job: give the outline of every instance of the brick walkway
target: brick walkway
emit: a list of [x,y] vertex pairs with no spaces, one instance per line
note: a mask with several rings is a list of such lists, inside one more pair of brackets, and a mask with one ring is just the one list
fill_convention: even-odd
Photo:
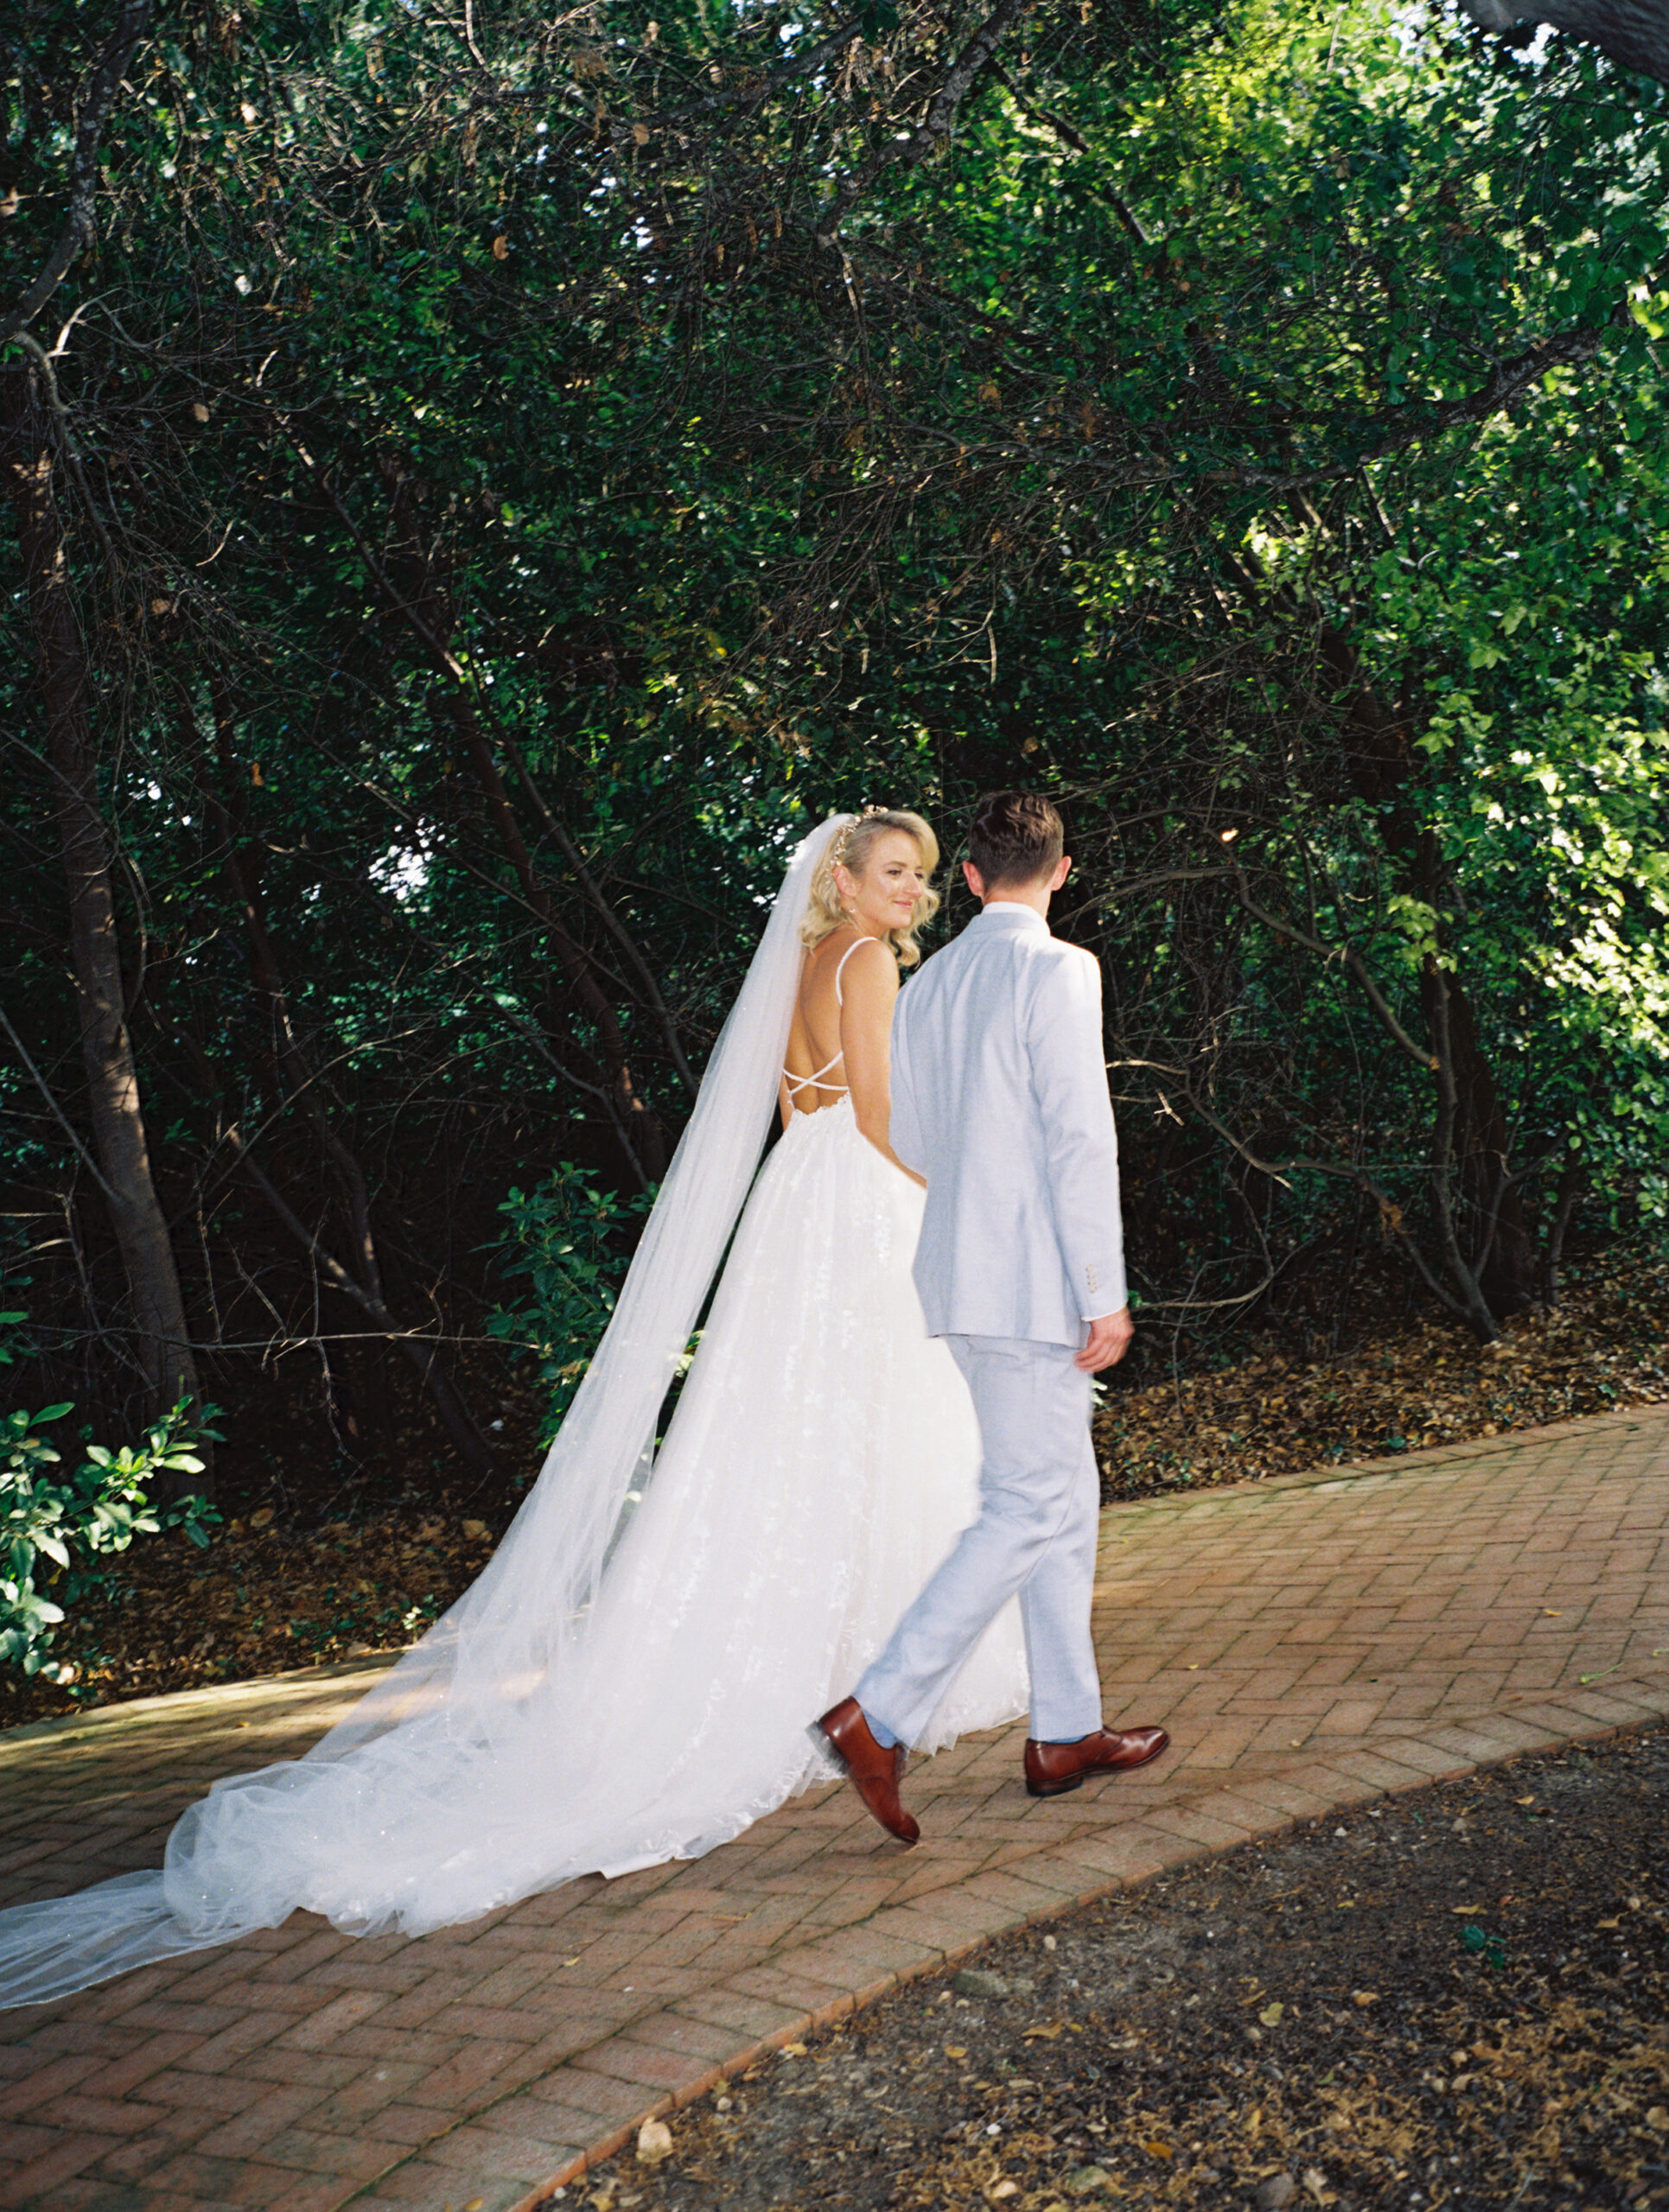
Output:
[[[453,1931],[354,1942],[300,1915],[274,1934],[156,1967],[58,2004],[0,2014],[0,2205],[51,2212],[177,2212],[270,2204],[288,2212],[512,2212],[617,2141],[647,2113],[690,2100],[758,2051],[1028,1918],[1053,1913],[1182,1860],[1390,1790],[1669,1713],[1669,1408],[1653,1408],[1341,1471],[1110,1510],[1096,1611],[1110,1719],[1167,1722],[1177,1748],[1152,1770],[1035,1804],[1019,1785],[1020,1728],[971,1739],[914,1771],[909,1793],[926,1840],[908,1855],[882,1841],[844,1788],[812,1792],[699,1863],[574,1885]],[[56,1893],[111,1872],[157,1864],[167,1825],[216,1776],[303,1748],[367,1675],[344,1669],[156,1700],[0,1736],[0,1903]]]

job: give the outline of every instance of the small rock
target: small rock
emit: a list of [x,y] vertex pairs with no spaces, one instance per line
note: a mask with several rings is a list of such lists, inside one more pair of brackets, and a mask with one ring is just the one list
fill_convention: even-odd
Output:
[[1112,2178],[1104,2169],[1095,2165],[1087,2165],[1076,2170],[1068,2176],[1065,2185],[1069,2193],[1075,2195],[1087,2195],[1112,2186]]
[[956,1973],[951,1986],[958,1994],[974,1999],[1003,1999],[1011,1994],[1011,1985],[1006,1978],[988,1971],[974,1968],[966,1968]]
[[670,2129],[664,2121],[651,2120],[643,2123],[637,2138],[636,2157],[639,2163],[652,2167],[657,2166],[673,2153],[674,2145]]
[[1281,2209],[1288,2205],[1297,2193],[1298,2183],[1290,2173],[1282,2172],[1267,2177],[1259,2183],[1254,2198],[1258,2212],[1281,2212]]

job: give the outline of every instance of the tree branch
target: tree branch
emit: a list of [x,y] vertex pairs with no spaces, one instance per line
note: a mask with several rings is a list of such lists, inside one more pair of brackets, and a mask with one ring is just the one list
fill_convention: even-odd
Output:
[[836,246],[843,223],[882,171],[896,163],[914,167],[949,139],[961,101],[1023,10],[1024,0],[999,0],[991,15],[952,64],[918,125],[892,139],[858,169],[843,176],[816,232],[818,245],[827,247]]
[[6,1013],[0,1007],[0,1022],[55,1120],[60,1123],[75,1151],[111,1205],[119,1205],[119,1199],[73,1127]]
[[9,342],[17,344],[28,353],[44,380],[48,399],[68,467],[106,559],[113,581],[119,574],[116,554],[86,476],[82,461],[61,397],[50,356],[29,331],[20,328],[10,334]]
[[611,123],[607,136],[612,143],[633,143],[635,128],[670,130],[736,106],[762,102],[786,84],[834,59],[861,35],[862,18],[852,17],[799,54],[788,57],[757,78],[706,93],[679,109],[644,114],[635,124]]
[[80,100],[69,173],[70,196],[65,222],[40,274],[12,309],[0,315],[0,343],[16,336],[40,312],[80,254],[97,242],[94,206],[98,179],[97,157],[103,130],[137,45],[150,25],[155,0],[125,0]]
[[1352,946],[1331,946],[1274,916],[1252,897],[1243,867],[1230,855],[1226,868],[1234,877],[1239,901],[1245,912],[1267,929],[1324,959],[1341,957],[1354,976],[1383,1027],[1405,1052],[1428,1072],[1440,1071],[1440,1061],[1432,1052],[1418,1045],[1401,1025],[1360,957]]

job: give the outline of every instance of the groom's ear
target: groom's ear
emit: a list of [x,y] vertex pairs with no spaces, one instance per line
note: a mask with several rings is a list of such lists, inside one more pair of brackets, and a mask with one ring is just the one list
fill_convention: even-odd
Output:
[[962,865],[964,876],[969,888],[977,899],[983,903],[986,896],[985,885],[980,871],[970,861],[964,861]]
[[1051,893],[1060,890],[1065,883],[1070,872],[1072,862],[1069,855],[1063,855],[1049,880],[1048,887]]

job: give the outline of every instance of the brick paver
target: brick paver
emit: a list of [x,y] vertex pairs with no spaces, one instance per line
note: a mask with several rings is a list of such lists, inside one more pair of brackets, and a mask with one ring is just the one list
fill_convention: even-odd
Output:
[[[567,1887],[424,1939],[347,1940],[306,1915],[243,1943],[165,1963],[54,2005],[0,2014],[0,2206],[21,2212],[178,2212],[272,2204],[290,2212],[513,2212],[616,2144],[647,2115],[688,2101],[757,2054],[1003,1930],[1205,1853],[1387,1792],[1669,1713],[1669,1408],[1657,1408],[1315,1475],[1110,1509],[1105,1516],[1096,1617],[1109,1719],[1165,1722],[1176,1747],[1157,1767],[1037,1803],[1020,1786],[1021,1726],[968,1739],[911,1773],[925,1842],[908,1855],[882,1840],[844,1788],[814,1790],[701,1861]],[[0,1735],[0,1903],[55,1894],[110,1873],[156,1864],[172,1819],[217,1776],[304,1749],[370,1678],[362,1666],[159,1700]]]

